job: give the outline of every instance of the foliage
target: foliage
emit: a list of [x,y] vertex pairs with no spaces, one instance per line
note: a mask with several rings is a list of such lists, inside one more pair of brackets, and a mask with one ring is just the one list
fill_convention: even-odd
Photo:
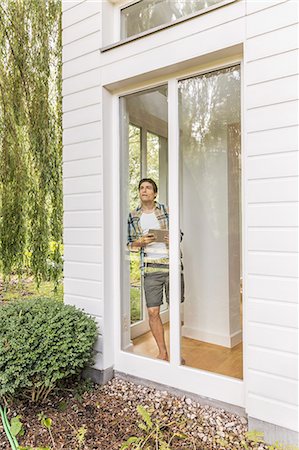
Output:
[[20,275],[29,268],[38,284],[49,277],[54,281],[56,286],[61,276],[62,258],[61,253],[62,231],[62,130],[61,119],[62,113],[61,78],[61,0],[2,0],[0,6],[0,200],[0,219],[1,249],[0,258],[3,274],[6,279],[13,273]]
[[76,435],[76,439],[78,443],[78,449],[81,449],[85,442],[85,438],[87,431],[87,429],[85,425],[83,425],[77,430]]
[[[143,431],[143,435],[139,437],[137,436],[131,436],[121,445],[121,450],[150,450],[154,448],[157,450],[171,450],[171,444],[174,439],[188,439],[187,435],[183,433],[175,422],[164,423],[158,420],[153,420],[149,411],[147,411],[143,406],[139,405],[137,407],[137,411],[141,418],[137,425]],[[175,431],[170,431],[171,427],[179,428]],[[195,450],[195,445],[192,446]]]
[[30,447],[24,447],[20,446],[19,449],[20,450],[52,450],[48,447],[34,447],[36,448]]
[[54,449],[56,447],[55,444],[52,433],[51,429],[52,425],[52,419],[50,418],[45,416],[44,413],[40,413],[39,415],[38,413],[38,417],[43,427],[47,429],[49,433],[49,435]]
[[73,306],[63,304],[54,300],[38,298],[34,300],[26,300],[10,303],[0,308],[0,397],[15,397],[30,394],[31,400],[36,402],[45,400],[49,394],[59,381],[72,375],[80,373],[86,364],[91,361],[92,350],[97,334],[97,328],[95,320]]
[[[264,444],[265,443],[264,438],[264,433],[257,430],[253,430],[246,432],[245,435],[246,440],[242,440],[241,443],[242,444],[244,449],[248,450],[252,449],[252,444],[256,446],[260,444]],[[290,445],[287,445],[280,443],[278,441],[271,445],[267,445],[268,450],[298,450],[298,447]]]
[[22,436],[24,435],[24,431],[23,424],[20,419],[21,419],[21,416],[19,415],[15,417],[14,416],[11,420],[10,427],[10,433],[14,436]]

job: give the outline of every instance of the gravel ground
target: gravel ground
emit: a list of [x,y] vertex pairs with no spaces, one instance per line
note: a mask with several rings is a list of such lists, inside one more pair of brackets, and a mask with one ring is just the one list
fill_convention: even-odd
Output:
[[[42,412],[44,416],[52,419],[51,429],[56,449],[80,450],[113,450],[120,449],[122,443],[131,436],[147,436],[139,427],[140,417],[137,412],[137,406],[141,405],[150,413],[153,423],[170,424],[162,429],[165,440],[169,440],[176,432],[184,433],[186,437],[182,439],[174,438],[171,443],[171,450],[187,449],[192,450],[229,449],[233,450],[244,449],[264,450],[268,448],[265,444],[252,442],[244,437],[247,430],[247,420],[243,417],[232,414],[222,410],[199,404],[186,397],[175,397],[166,392],[128,382],[118,378],[115,378],[103,387],[93,386],[83,393],[78,389],[60,391],[51,397],[46,404],[37,406],[27,402],[17,402],[9,409],[9,417],[19,414],[24,425],[25,434],[19,441],[22,446],[44,447],[48,446],[53,448],[48,430],[42,426],[37,416]],[[10,450],[9,445],[3,432],[3,428],[0,425],[0,449]],[[154,441],[148,440],[148,445],[145,449],[156,450],[156,445]],[[79,442],[81,429],[81,444]]]

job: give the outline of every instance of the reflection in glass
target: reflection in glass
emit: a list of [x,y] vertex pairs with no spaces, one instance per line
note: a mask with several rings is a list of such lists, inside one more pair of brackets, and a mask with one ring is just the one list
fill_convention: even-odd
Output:
[[[169,351],[168,338],[164,333],[169,319],[168,305],[166,301],[168,268],[168,246],[166,242],[157,243],[157,238],[151,237],[150,229],[168,229],[168,218],[166,206],[161,206],[167,204],[167,135],[168,131],[167,116],[167,86],[157,88],[126,96],[121,99],[121,180],[122,262],[122,349],[152,357],[162,356],[166,358]],[[161,278],[160,282],[161,293],[152,292],[152,278]],[[144,182],[139,187],[139,183],[142,178],[152,178],[155,183]],[[158,190],[158,198],[154,189],[156,183]],[[160,335],[155,331],[157,325]]]
[[121,23],[122,27],[121,34],[122,38],[133,36],[155,27],[172,22],[178,19],[195,13],[211,6],[222,2],[224,0],[142,0],[121,10]]
[[240,148],[240,70],[238,66],[179,81],[179,92],[181,191],[180,222],[185,237],[182,242],[186,290],[182,331],[181,351],[186,365],[235,377],[242,378],[242,355],[241,284],[241,241]]

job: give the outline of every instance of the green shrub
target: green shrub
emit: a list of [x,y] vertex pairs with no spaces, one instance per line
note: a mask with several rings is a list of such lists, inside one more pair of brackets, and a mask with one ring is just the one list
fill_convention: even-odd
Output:
[[72,375],[80,373],[87,363],[91,363],[93,346],[97,335],[97,328],[95,320],[73,306],[62,304],[54,300],[40,298],[33,300],[23,300],[0,306],[0,397],[16,397],[30,394],[32,401],[44,400],[59,381]]

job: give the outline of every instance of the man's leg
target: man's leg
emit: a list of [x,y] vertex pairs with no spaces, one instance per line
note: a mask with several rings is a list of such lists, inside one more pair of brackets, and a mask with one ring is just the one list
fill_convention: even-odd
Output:
[[164,332],[164,328],[161,320],[160,313],[160,306],[155,306],[157,307],[148,307],[149,324],[153,335],[159,349],[158,359],[167,360],[168,360],[168,355],[166,346],[165,341]]

